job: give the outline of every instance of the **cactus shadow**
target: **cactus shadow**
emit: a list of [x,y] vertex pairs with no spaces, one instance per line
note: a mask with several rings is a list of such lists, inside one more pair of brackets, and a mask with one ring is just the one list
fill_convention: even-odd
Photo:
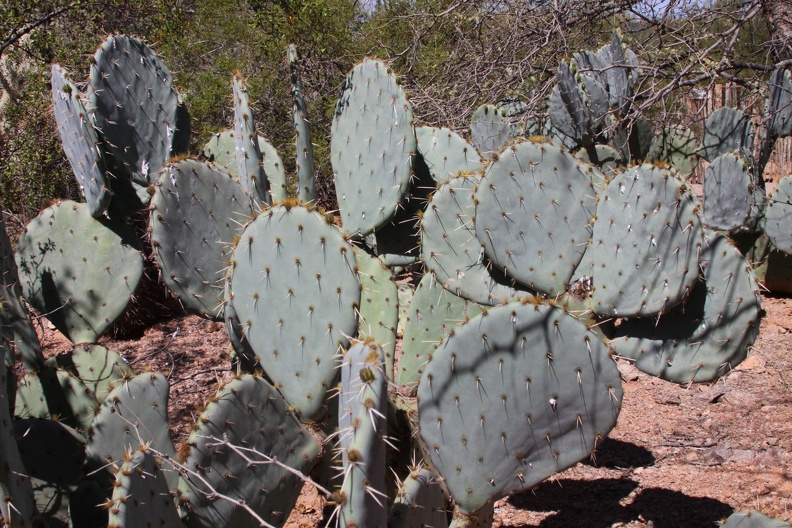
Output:
[[705,497],[691,497],[677,491],[659,488],[648,488],[641,491],[629,507],[645,519],[654,523],[655,528],[674,528],[682,526],[693,528],[700,527],[714,528],[719,526],[719,522],[735,512],[733,507],[716,499]]
[[604,442],[598,447],[595,459],[584,460],[584,464],[591,466],[611,469],[620,468],[628,468],[647,467],[655,464],[655,459],[651,451],[642,446],[627,442],[611,438],[606,438]]

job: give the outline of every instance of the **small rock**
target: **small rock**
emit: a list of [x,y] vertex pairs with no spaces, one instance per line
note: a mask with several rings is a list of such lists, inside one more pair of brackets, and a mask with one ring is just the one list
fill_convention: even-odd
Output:
[[766,360],[761,355],[757,354],[752,354],[736,367],[736,370],[748,371],[763,372],[766,364]]
[[633,366],[632,364],[619,362],[617,366],[623,381],[628,382],[639,380],[640,370]]

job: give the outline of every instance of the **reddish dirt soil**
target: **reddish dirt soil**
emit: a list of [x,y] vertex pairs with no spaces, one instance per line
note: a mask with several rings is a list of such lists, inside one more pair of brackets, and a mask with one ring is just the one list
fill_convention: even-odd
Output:
[[[767,313],[762,322],[760,336],[747,360],[719,381],[708,385],[679,386],[647,376],[620,359],[625,394],[619,422],[592,462],[581,463],[532,490],[497,502],[494,527],[656,527],[714,527],[735,509],[755,509],[774,517],[791,520],[792,512],[792,298],[765,296],[762,304]],[[227,337],[224,326],[192,316],[185,316],[158,323],[136,340],[102,339],[102,344],[121,353],[138,372],[153,370],[165,373],[171,381],[170,408],[173,438],[177,445],[185,441],[198,411],[194,410],[215,393],[218,382],[230,379]],[[315,491],[307,490],[287,523],[288,528],[306,528],[320,525],[323,501]],[[46,355],[68,351],[71,346],[55,330],[41,329]]]

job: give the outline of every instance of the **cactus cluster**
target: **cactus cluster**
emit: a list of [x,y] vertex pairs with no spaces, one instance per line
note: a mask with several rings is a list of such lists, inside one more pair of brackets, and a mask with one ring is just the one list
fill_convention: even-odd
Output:
[[[15,261],[4,230],[0,230],[3,357],[0,384],[0,414],[0,487],[9,500],[0,502],[0,514],[11,526],[29,526],[38,515],[82,527],[90,524],[210,527],[283,526],[304,482],[312,482],[336,507],[333,514],[340,526],[434,525],[479,526],[491,524],[495,500],[526,489],[592,455],[617,421],[623,394],[614,355],[626,357],[648,373],[680,383],[713,380],[741,361],[759,333],[759,289],[747,262],[724,238],[702,227],[702,206],[673,164],[697,159],[684,134],[663,134],[652,149],[646,121],[625,122],[639,71],[637,60],[615,31],[612,42],[597,52],[581,52],[560,67],[545,129],[556,137],[526,137],[520,119],[536,129],[518,101],[480,107],[471,120],[471,142],[448,129],[415,126],[410,101],[385,62],[367,58],[348,74],[332,120],[331,155],[341,223],[314,205],[313,160],[295,49],[289,50],[298,160],[297,199],[289,198],[283,163],[256,130],[250,96],[241,78],[234,78],[235,129],[214,136],[203,149],[204,159],[169,159],[184,146],[184,109],[166,67],[140,40],[114,35],[98,51],[86,103],[59,68],[53,68],[53,89],[62,135],[88,204],[63,202],[42,212],[18,242]],[[95,344],[134,294],[142,265],[139,244],[120,218],[149,199],[149,233],[163,280],[189,311],[226,323],[237,375],[202,410],[189,439],[177,455],[167,426],[168,380],[158,373],[134,374],[118,355]],[[703,155],[713,156],[712,216],[734,226],[752,216],[757,203],[749,147],[753,133],[736,111],[713,116]],[[20,295],[78,346],[57,361],[43,359]],[[56,454],[70,461],[60,474],[49,474],[37,454],[46,448],[15,433],[23,425],[65,439]],[[780,248],[788,244],[786,187],[780,187],[767,210],[768,234]],[[410,283],[396,284],[389,264],[421,278],[413,296]],[[20,380],[5,378],[17,351],[29,372]],[[772,134],[785,134],[788,115],[778,110]],[[783,87],[772,89],[770,106],[789,100]],[[726,197],[734,203],[715,212]]]

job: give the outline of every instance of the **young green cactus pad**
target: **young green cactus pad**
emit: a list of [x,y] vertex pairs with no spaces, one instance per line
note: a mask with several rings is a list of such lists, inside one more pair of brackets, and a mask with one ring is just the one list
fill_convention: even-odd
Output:
[[363,250],[355,247],[358,276],[361,287],[361,301],[358,328],[358,338],[364,340],[369,337],[381,346],[385,360],[385,369],[388,379],[392,381],[397,341],[397,331],[399,312],[398,288],[393,279],[391,270],[378,258],[370,255]]
[[346,78],[342,92],[336,107],[332,128],[331,149],[331,160],[334,172],[335,187],[344,230],[349,235],[365,236],[390,220],[409,188],[413,157],[417,149],[412,123],[413,117],[411,106],[396,78],[382,61],[367,59],[353,69]]
[[81,380],[64,370],[45,366],[35,373],[28,373],[20,380],[16,396],[15,415],[22,418],[44,418],[57,419],[70,426],[81,431],[86,431],[93,421],[96,409],[99,403],[96,397]]
[[[128,451],[137,449],[146,444],[164,456],[175,458],[175,449],[170,437],[167,414],[169,384],[164,375],[157,373],[143,373],[119,383],[102,404],[88,433],[89,440],[87,454],[93,467],[103,467],[108,463],[121,465]],[[177,476],[175,472],[169,471],[166,476],[171,488],[175,488]]]
[[614,29],[612,33],[612,39],[611,43],[600,48],[597,53],[600,63],[606,65],[600,74],[606,80],[605,84],[608,88],[610,104],[619,116],[626,116],[631,107],[633,92],[633,88],[638,76],[638,61],[636,55],[622,43],[621,35],[618,29]]
[[792,177],[784,177],[778,184],[771,195],[768,199],[768,204],[765,215],[765,232],[774,246],[785,253],[792,254],[792,229],[790,229],[792,214]]
[[680,127],[665,127],[661,133],[654,138],[646,155],[646,160],[666,163],[677,169],[683,179],[687,179],[692,173],[698,164],[698,153],[700,146],[694,134],[688,129]]
[[[10,405],[7,389],[7,376],[9,371],[6,367],[5,354],[0,352],[0,492],[3,498],[0,502],[0,524],[5,523],[11,528],[28,528],[33,526],[33,517],[36,511],[33,496],[33,490],[30,478],[21,460],[17,444],[14,437],[13,422],[9,411]],[[0,343],[5,341],[4,333],[0,338]]]
[[602,185],[601,176],[591,166],[578,160],[556,143],[527,141],[513,145],[489,166],[475,193],[475,233],[487,256],[509,276],[537,291],[553,296],[565,292],[574,271],[580,261],[591,236],[591,225],[597,205],[597,192],[594,185]]
[[448,519],[443,492],[431,472],[427,469],[416,468],[400,483],[398,491],[389,515],[388,527],[395,528],[442,527],[448,525]]
[[272,200],[270,194],[269,182],[264,169],[262,153],[259,147],[258,137],[252,112],[249,103],[249,96],[245,81],[236,75],[232,80],[234,105],[234,155],[236,166],[236,173],[243,189],[259,204],[270,204]]
[[287,55],[289,66],[292,100],[292,113],[296,135],[295,142],[297,157],[298,199],[303,202],[312,202],[316,200],[313,147],[311,140],[310,129],[307,118],[307,109],[303,94],[303,88],[300,73],[299,54],[295,45],[289,44]]
[[95,342],[124,311],[136,289],[143,272],[143,260],[139,243],[130,227],[124,224],[105,219],[95,219],[90,216],[87,205],[64,200],[46,209],[28,224],[17,245],[16,259],[25,298],[40,312],[46,314],[55,327],[74,343]]
[[471,141],[482,157],[488,159],[496,158],[500,149],[505,148],[514,137],[512,128],[507,118],[495,105],[483,104],[476,109],[472,115],[470,128],[471,134]]
[[180,518],[159,461],[150,451],[141,445],[141,448],[128,452],[125,456],[124,463],[117,468],[109,512],[109,528],[128,528],[148,526],[156,526],[164,528],[180,528],[184,526]]
[[122,379],[130,377],[133,373],[132,369],[118,353],[96,344],[82,344],[74,347],[70,353],[49,357],[45,364],[49,367],[55,367],[66,370],[78,377],[94,395],[100,403],[104,401],[112,390]]
[[447,128],[439,128],[427,126],[420,126],[415,129],[418,149],[424,160],[434,181],[440,183],[446,181],[460,172],[478,172],[482,167],[481,158],[475,148],[457,133]]
[[105,214],[111,198],[110,184],[107,176],[103,152],[104,147],[100,143],[97,134],[89,120],[88,114],[82,102],[76,85],[68,79],[66,70],[57,64],[53,64],[51,71],[52,98],[56,122],[61,137],[63,148],[88,205],[91,216],[98,218]]
[[758,335],[761,309],[758,285],[746,261],[724,236],[710,232],[712,237],[702,253],[703,279],[697,282],[685,302],[659,318],[654,317],[623,320],[610,343],[618,355],[635,360],[635,366],[652,375],[679,383],[712,381],[725,374],[743,360]]
[[274,207],[263,212],[245,228],[234,251],[230,284],[233,295],[231,301],[246,338],[264,369],[287,400],[303,418],[309,420],[322,417],[325,392],[333,386],[338,372],[334,357],[347,343],[347,337],[355,334],[361,297],[359,280],[355,271],[356,260],[351,246],[326,217],[300,206],[285,205]]
[[725,523],[721,525],[721,528],[790,528],[790,523],[782,520],[768,517],[757,511],[738,511],[727,518]]
[[714,111],[706,120],[701,150],[701,156],[710,161],[714,161],[717,157],[725,153],[735,151],[744,156],[752,156],[755,129],[749,117],[737,108],[723,107]]
[[55,526],[68,522],[69,496],[83,477],[83,468],[85,461],[85,439],[73,429],[55,420],[43,419],[20,419],[14,421],[14,430],[20,455],[25,468],[31,479],[34,490],[34,496],[39,514]]
[[408,322],[405,326],[402,348],[396,380],[398,386],[417,385],[424,368],[441,341],[451,334],[457,326],[482,313],[484,306],[456,295],[439,284],[432,273],[426,273],[419,283],[409,304]]
[[385,483],[386,479],[387,391],[387,380],[383,351],[374,341],[357,341],[345,352],[341,362],[341,379],[338,410],[339,444],[343,470],[342,496],[345,500],[339,506],[340,526],[382,528],[387,527],[386,492]]
[[421,255],[427,270],[432,272],[442,286],[455,294],[478,303],[492,305],[501,304],[519,295],[515,282],[492,268],[492,264],[484,259],[482,244],[476,237],[473,221],[475,180],[470,176],[460,175],[443,183],[433,195],[421,220]]
[[[262,157],[262,165],[266,174],[273,202],[279,202],[287,199],[286,174],[282,160],[274,146],[267,141],[263,136],[258,135],[258,144]],[[214,134],[204,146],[202,153],[207,159],[224,168],[230,174],[235,176],[237,174],[235,154],[235,138],[233,129],[228,129]]]
[[215,165],[188,160],[167,164],[162,172],[151,201],[150,228],[154,256],[162,271],[163,280],[189,310],[205,317],[222,318],[223,289],[221,283],[224,269],[228,266],[234,239],[254,214],[249,198],[240,185]]
[[474,512],[514,491],[526,490],[590,455],[614,426],[620,409],[622,394],[619,372],[606,347],[575,318],[549,305],[513,303],[494,308],[458,328],[438,349],[423,374],[418,388],[420,433],[436,470],[441,474],[457,508],[463,512]]
[[156,174],[170,156],[182,153],[172,148],[185,142],[178,136],[189,135],[188,121],[178,119],[180,97],[172,85],[172,77],[166,65],[141,40],[123,35],[109,36],[96,52],[90,74],[88,108],[94,113],[95,123],[120,166],[138,185],[147,186],[152,182],[151,176]]
[[298,474],[307,475],[316,462],[320,449],[319,444],[298,420],[281,395],[260,376],[244,375],[227,384],[201,415],[188,441],[191,450],[183,464],[187,471],[180,480],[181,506],[190,527],[220,528],[258,528],[262,524],[242,508],[222,497],[243,503],[270,525],[281,526],[286,520],[299,495],[303,482]]
[[751,211],[753,187],[749,161],[735,151],[717,156],[705,171],[703,186],[703,221],[709,228],[727,231],[737,229],[745,225]]
[[599,83],[595,77],[587,74],[574,74],[571,68],[577,68],[574,63],[570,66],[564,61],[560,62],[557,74],[558,83],[551,94],[548,111],[550,120],[556,129],[569,138],[578,146],[591,146],[594,140],[602,131],[603,127],[607,124],[608,112],[608,94],[604,86]]
[[648,164],[630,168],[609,182],[598,203],[591,241],[574,275],[577,281],[587,278],[593,283],[591,305],[596,314],[624,317],[651,315],[666,311],[680,302],[692,289],[699,276],[699,258],[703,243],[701,223],[697,213],[700,206],[689,188],[669,172]]

